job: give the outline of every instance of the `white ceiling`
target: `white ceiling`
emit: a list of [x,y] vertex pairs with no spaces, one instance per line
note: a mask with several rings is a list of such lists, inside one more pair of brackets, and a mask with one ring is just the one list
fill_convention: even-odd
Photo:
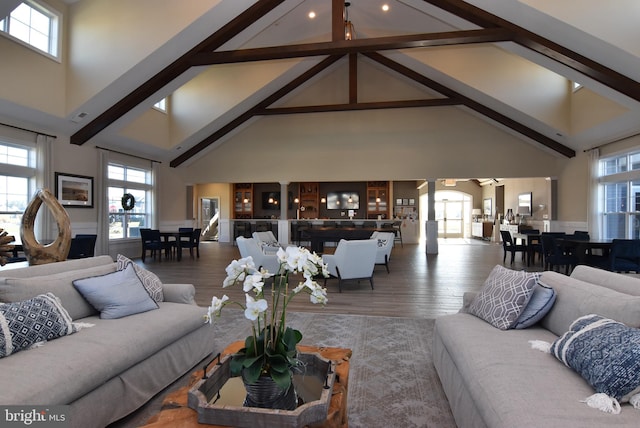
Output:
[[[471,98],[576,151],[580,151],[640,132],[640,103],[576,71],[513,43],[500,43],[491,45],[408,49],[401,51],[385,51],[384,55],[465,96]],[[472,4],[600,63],[636,81],[640,81],[640,27],[640,3],[636,0],[618,0],[611,2],[596,0],[523,0],[519,1],[467,0]],[[160,144],[137,140],[121,130],[137,122],[155,100],[149,99],[98,134],[96,138],[103,145],[164,160],[172,160],[179,151],[186,150],[283,85],[295,75],[319,62],[323,57],[294,61],[277,76],[223,111],[188,136]],[[422,0],[352,0],[348,12],[358,39],[472,29],[479,28]],[[178,57],[190,42],[192,47],[202,39],[202,26],[196,21],[165,44],[111,84],[117,91],[101,91],[80,105],[70,106],[68,117],[57,117],[0,99],[0,114],[14,116],[21,123],[33,123],[71,136],[87,123],[75,124],[68,119],[82,110],[94,118],[142,81],[143,77],[160,72],[157,57]],[[218,50],[232,50],[327,41],[331,40],[331,0],[286,0],[262,19]],[[588,101],[585,107],[570,106],[568,117],[563,119],[542,108],[531,108],[537,104],[544,106],[543,93],[526,84],[537,79],[560,82],[565,79],[580,81],[593,95],[594,102],[611,106],[611,116],[604,119],[589,111]],[[159,91],[164,95],[175,93],[215,66],[193,69]],[[483,63],[482,58],[496,58],[511,66],[507,69],[494,70],[489,62]],[[63,0],[73,8],[90,0]],[[221,81],[217,88],[225,88],[231,93],[237,89]],[[391,6],[388,13],[379,8],[383,2]],[[307,16],[311,10],[317,14],[312,21]],[[232,67],[256,67],[252,63]],[[593,114],[593,123],[583,124]],[[225,98],[225,94],[217,93],[216,97]]]

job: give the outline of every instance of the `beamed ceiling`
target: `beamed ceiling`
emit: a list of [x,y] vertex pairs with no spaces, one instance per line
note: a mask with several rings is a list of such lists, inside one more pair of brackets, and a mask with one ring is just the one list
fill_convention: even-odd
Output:
[[[78,146],[92,141],[127,153],[155,157],[177,168],[227,140],[232,133],[266,116],[377,109],[439,108],[456,105],[560,157],[574,157],[576,152],[640,133],[640,88],[637,56],[618,37],[627,30],[627,37],[637,40],[637,30],[629,35],[625,19],[636,22],[640,9],[626,0],[626,18],[611,23],[606,32],[596,23],[609,11],[590,0],[542,9],[535,7],[543,1],[502,2],[447,0],[389,0],[390,12],[383,13],[377,0],[353,0],[347,10],[356,32],[355,40],[345,40],[343,0],[268,0],[237,2],[233,12],[228,0],[215,5],[210,14],[216,22],[210,35],[181,51],[165,44],[156,51],[174,55],[163,67],[147,65],[144,59],[121,78],[122,94],[106,105],[101,92],[69,113],[87,112],[87,120],[71,127],[70,142]],[[282,68],[262,85],[251,89],[248,95],[212,114],[209,121],[162,146],[123,135],[122,129],[131,124],[159,98],[180,93],[199,76],[232,66],[236,71],[257,65]],[[358,91],[362,61],[415,86],[423,96],[378,101],[362,100]],[[345,102],[289,105],[282,101],[331,72],[339,62],[348,63],[348,91]],[[563,94],[566,119],[556,119],[539,108],[529,111],[528,106],[541,103],[542,93],[533,88],[548,77],[566,82]],[[590,107],[575,108],[570,82],[579,81],[590,94],[584,102],[599,110],[599,104],[612,106],[610,115],[587,121],[579,115]],[[209,98],[230,99],[238,84],[219,83]],[[595,6],[603,8],[602,14],[566,14],[574,6],[593,12]],[[146,77],[133,86],[135,72]],[[189,25],[177,37],[185,38],[190,31]],[[312,10],[318,15],[312,22],[306,15]]]

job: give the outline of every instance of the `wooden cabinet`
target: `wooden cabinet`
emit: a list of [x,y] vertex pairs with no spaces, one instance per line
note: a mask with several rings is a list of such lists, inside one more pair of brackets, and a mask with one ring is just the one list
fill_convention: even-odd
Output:
[[372,181],[367,183],[367,219],[377,219],[379,215],[383,219],[389,219],[389,183],[386,181]]
[[319,186],[317,182],[301,182],[299,189],[299,210],[301,219],[314,219],[319,217],[320,198],[319,197]]
[[234,219],[248,219],[253,218],[253,205],[254,201],[253,188],[253,184],[249,183],[234,183]]
[[472,236],[483,239],[491,239],[493,232],[493,222],[471,222],[472,232]]

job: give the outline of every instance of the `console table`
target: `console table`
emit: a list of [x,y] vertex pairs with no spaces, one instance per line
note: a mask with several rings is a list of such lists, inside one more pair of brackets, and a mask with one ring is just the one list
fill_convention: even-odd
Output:
[[[310,428],[348,428],[347,406],[348,380],[352,350],[344,348],[321,347],[298,345],[297,349],[301,352],[312,353],[316,352],[326,359],[336,361],[336,376],[327,417],[325,421],[307,426]],[[203,425],[198,423],[198,417],[196,411],[188,407],[188,390],[202,377],[203,371],[199,369],[191,374],[189,384],[167,395],[163,401],[161,411],[148,420],[144,428],[171,428],[180,427],[184,428],[205,426],[213,428],[223,428],[217,425]],[[229,355],[236,352],[245,345],[243,341],[238,341],[230,345],[222,352],[221,356]]]
[[493,234],[493,222],[487,221],[481,222],[472,222],[472,236],[475,237],[485,239],[490,239]]

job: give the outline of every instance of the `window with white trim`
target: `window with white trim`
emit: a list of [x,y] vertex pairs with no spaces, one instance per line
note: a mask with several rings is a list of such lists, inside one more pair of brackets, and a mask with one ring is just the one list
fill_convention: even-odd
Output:
[[155,103],[153,107],[158,110],[164,113],[168,112],[167,111],[167,99],[166,97]]
[[[147,169],[138,166],[134,167],[119,163],[109,162],[108,167],[108,184],[109,218],[109,240],[132,238],[140,237],[139,228],[151,228],[152,210],[151,204],[153,188],[151,166]],[[133,209],[125,210],[123,198],[126,194],[133,196]]]
[[60,59],[59,50],[61,14],[46,6],[33,0],[26,0],[21,3],[7,16],[0,20],[0,32],[6,36],[38,51],[54,58]]
[[36,184],[36,151],[35,146],[23,145],[0,141],[0,227],[10,235],[15,236],[15,243],[20,243],[20,231],[22,216],[35,192]]
[[602,226],[602,238],[607,239],[640,239],[640,152],[629,152],[605,158],[600,159],[600,175],[599,180],[602,198],[601,205],[601,213],[603,217]]

